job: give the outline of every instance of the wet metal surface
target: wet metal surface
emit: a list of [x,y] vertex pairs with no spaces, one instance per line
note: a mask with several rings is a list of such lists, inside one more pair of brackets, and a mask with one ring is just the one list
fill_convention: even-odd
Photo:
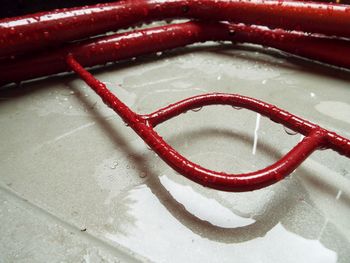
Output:
[[[350,161],[330,151],[317,152],[285,180],[268,188],[249,193],[225,193],[201,187],[177,174],[165,164],[109,109],[98,98],[84,83],[74,76],[64,76],[24,84],[21,90],[6,91],[0,97],[0,215],[1,235],[0,258],[5,262],[29,260],[33,262],[52,262],[69,261],[98,262],[130,261],[179,262],[231,262],[233,257],[240,262],[345,262],[350,256],[350,182]],[[139,112],[145,113],[187,97],[213,91],[237,93],[266,101],[333,130],[346,137],[350,137],[350,94],[348,73],[283,56],[270,50],[261,50],[251,46],[231,48],[215,45],[205,49],[200,46],[169,52],[95,70],[94,75],[106,84],[129,106]],[[229,172],[246,172],[259,169],[276,160],[300,140],[300,135],[291,135],[283,127],[249,111],[222,106],[204,108],[195,113],[189,112],[156,129],[174,147],[191,160],[212,169]]]

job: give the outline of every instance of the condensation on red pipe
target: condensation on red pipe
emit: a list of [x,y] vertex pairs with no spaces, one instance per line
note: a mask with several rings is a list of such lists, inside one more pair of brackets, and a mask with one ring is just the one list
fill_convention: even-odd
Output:
[[[80,65],[72,55],[68,55],[66,61],[69,66],[101,97],[105,104],[114,110],[123,120],[126,124],[130,127],[170,166],[175,170],[189,179],[204,186],[219,190],[239,192],[256,190],[268,186],[281,180],[291,173],[314,151],[320,148],[330,148],[347,157],[350,158],[350,140],[349,140],[309,122],[267,103],[255,99],[234,94],[226,94],[220,93],[206,94],[186,99],[159,110],[149,115],[140,115],[134,112],[107,89],[106,85],[96,79]],[[154,129],[155,126],[180,114],[192,109],[209,105],[216,105],[216,104],[240,107],[252,110],[270,118],[270,119],[306,136],[302,141],[276,163],[258,171],[244,174],[229,174],[222,172],[213,171],[202,167],[190,161],[181,155],[162,139]]]
[[289,1],[253,0],[166,0],[128,0],[79,8],[64,9],[19,17],[0,20],[0,57],[11,56],[31,50],[35,50],[50,46],[56,46],[65,42],[82,38],[129,26],[140,22],[173,18],[190,18],[208,20],[237,22],[251,24],[268,26],[272,28],[278,28],[345,37],[350,37],[350,7],[345,5]]
[[[172,168],[188,178],[204,186],[226,191],[249,191],[263,188],[282,179],[292,172],[315,150],[328,148],[350,158],[350,140],[262,101],[234,94],[215,93],[202,95],[186,99],[147,115],[140,115],[134,112],[109,91],[104,84],[96,79],[80,65],[90,66],[111,61],[208,40],[228,40],[264,44],[313,59],[340,66],[349,67],[349,59],[344,58],[343,54],[349,51],[348,41],[324,36],[308,36],[303,33],[274,30],[253,26],[218,23],[191,22],[182,24],[142,30],[88,41],[82,43],[67,45],[56,51],[35,54],[41,58],[30,57],[12,59],[6,58],[2,60],[3,64],[0,68],[1,80],[5,82],[18,81],[69,70],[75,71],[103,100],[111,108]],[[305,136],[303,140],[277,162],[261,170],[245,174],[229,174],[206,169],[186,159],[163,140],[154,129],[155,126],[188,110],[216,104],[240,107],[255,111]],[[328,34],[332,32],[338,36],[350,36],[350,27],[336,29],[337,25],[348,26],[348,10],[341,6],[328,6],[329,17],[324,18],[324,6],[313,4],[308,5],[300,3],[292,5],[291,2],[277,2],[265,1],[261,2],[233,1],[188,1],[170,0],[168,1],[125,1],[118,7],[121,15],[120,21],[128,25],[135,20],[129,17],[130,13],[143,11],[144,18],[155,19],[177,16],[186,12],[187,17],[222,19],[232,21],[233,14],[238,12],[236,8],[242,3],[243,11],[239,19],[246,23],[265,24],[269,26],[282,26],[287,29],[295,29]],[[14,43],[13,50],[8,43],[2,53],[7,55],[23,52],[26,48],[21,44],[31,42],[38,43],[34,48],[42,47],[52,42],[58,43],[69,40],[69,33],[75,25],[70,23],[71,18],[77,24],[76,38],[82,37],[82,31],[90,35],[97,28],[106,30],[105,20],[101,15],[111,14],[106,11],[115,12],[114,5],[106,5],[97,7],[96,14],[91,14],[92,8],[78,9],[66,11],[68,22],[67,32],[58,32],[56,42],[52,33],[43,30],[64,27],[60,24],[62,17],[54,21],[54,14],[65,15],[63,11],[42,14],[38,16],[33,26],[24,21],[31,18],[12,20],[17,23],[14,29],[10,28],[10,34],[1,39]],[[296,11],[303,11],[299,16],[298,25],[278,15],[272,18],[266,17],[277,10],[295,18]],[[82,30],[80,22],[86,23],[88,17],[93,22],[88,30]],[[319,25],[311,25],[307,22],[320,20],[327,23],[321,31]],[[253,17],[260,7],[263,11],[261,16]],[[330,48],[335,48],[332,56],[325,51]],[[192,8],[200,4],[205,4],[196,10]],[[6,19],[5,24],[10,25],[11,21]],[[44,35],[45,43],[39,43]],[[47,19],[48,23],[42,23],[42,19]],[[27,31],[21,31],[22,25]],[[333,16],[338,12],[340,17]],[[116,21],[111,21],[114,27]],[[74,13],[76,18],[70,17]],[[15,38],[20,37],[23,42]],[[317,13],[316,6],[320,9]]]
[[350,53],[350,45],[348,41],[337,39],[315,36],[311,36],[301,32],[289,32],[279,29],[273,30],[257,26],[248,26],[241,24],[232,24],[216,22],[188,22],[128,32],[90,40],[84,42],[67,45],[65,47],[48,52],[26,56],[25,58],[4,60],[0,65],[0,85],[21,81],[69,71],[65,61],[66,55],[71,52],[83,66],[88,67],[99,65],[118,60],[127,59],[154,52],[162,51],[191,44],[198,42],[227,40],[232,42],[253,43],[276,48],[286,52],[333,65],[350,69],[350,56],[343,56]]

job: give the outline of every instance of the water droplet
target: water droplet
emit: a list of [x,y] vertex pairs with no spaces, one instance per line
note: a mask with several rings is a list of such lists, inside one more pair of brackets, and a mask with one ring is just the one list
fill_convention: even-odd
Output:
[[126,169],[130,169],[130,165],[128,165],[127,164]]
[[267,81],[266,79],[262,81],[263,86],[264,85],[268,82]]
[[10,33],[13,34],[17,33],[16,32],[16,29],[13,27],[10,28]]
[[117,169],[115,168],[119,165],[118,161],[114,161],[110,167],[112,169]]
[[322,146],[318,148],[319,150],[323,151],[328,149],[330,148],[326,146]]
[[242,108],[243,107],[232,106],[233,109],[237,110],[241,110]]
[[165,19],[166,24],[171,24],[173,21],[173,19]]
[[295,135],[299,133],[297,132],[295,132],[295,131],[288,128],[284,126],[283,127],[285,131],[288,135]]
[[182,7],[182,11],[185,13],[189,12],[189,8],[190,10],[189,6],[186,5]]
[[221,80],[222,76],[220,74],[217,78],[217,80]]
[[157,56],[161,56],[163,53],[160,51],[156,53]]
[[229,35],[232,36],[234,36],[236,34],[235,30],[231,29],[229,31]]
[[147,177],[147,173],[145,172],[141,172],[139,175],[140,178],[143,178]]
[[192,109],[193,112],[199,112],[202,108],[203,107],[200,107]]

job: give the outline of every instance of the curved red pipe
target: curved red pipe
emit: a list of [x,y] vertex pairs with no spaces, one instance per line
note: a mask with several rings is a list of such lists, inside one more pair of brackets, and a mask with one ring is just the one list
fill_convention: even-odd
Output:
[[207,20],[238,22],[249,24],[264,25],[273,28],[278,28],[345,37],[350,37],[350,7],[345,5],[290,1],[250,0],[128,0],[119,2],[45,12],[14,18],[0,20],[0,57],[11,56],[31,50],[35,50],[50,46],[56,46],[67,41],[79,39],[132,25],[139,22],[172,18],[191,18]]
[[[256,190],[270,185],[279,181],[291,173],[315,150],[319,148],[331,148],[350,158],[350,140],[342,137],[269,104],[255,99],[233,94],[226,94],[218,93],[201,95],[184,100],[157,111],[155,113],[147,115],[139,115],[134,112],[107,89],[104,83],[97,80],[78,63],[72,55],[68,55],[66,59],[67,64],[101,97],[103,101],[117,113],[165,162],[175,170],[189,179],[204,186],[219,190],[240,192]],[[222,172],[213,171],[202,167],[190,161],[181,155],[162,139],[154,129],[156,125],[180,114],[190,109],[214,104],[218,104],[242,107],[253,110],[270,118],[276,122],[281,123],[307,136],[302,141],[276,163],[258,171],[244,174],[229,174]],[[332,144],[333,138],[341,144]]]
[[[91,40],[66,46],[56,51],[30,55],[20,59],[3,58],[0,67],[0,79],[5,83],[33,78],[70,70],[75,71],[160,157],[174,169],[188,178],[205,186],[226,191],[247,191],[259,189],[277,182],[292,172],[314,151],[319,148],[330,148],[350,158],[350,140],[347,139],[267,103],[239,95],[215,93],[189,98],[159,110],[149,115],[138,115],[110,92],[103,83],[94,78],[77,60],[85,66],[90,66],[116,60],[208,40],[226,40],[255,43],[271,46],[288,52],[335,65],[349,68],[350,60],[346,55],[349,51],[349,41],[342,39],[295,32],[287,32],[281,29],[273,30],[261,27],[223,23],[210,23],[190,22],[182,24],[149,29]],[[345,37],[350,36],[348,7],[337,5],[308,4],[296,2],[201,0],[203,1],[171,0],[167,1],[155,0],[138,0],[69,10],[52,12],[9,20],[0,21],[0,54],[4,55],[17,54],[26,50],[36,49],[101,32],[120,26],[127,26],[138,21],[160,19],[171,17],[184,17],[233,21],[265,25]],[[242,107],[255,111],[304,135],[304,139],[277,162],[259,171],[243,174],[229,174],[206,169],[186,159],[163,140],[154,130],[155,126],[188,110],[214,104],[218,104]]]
[[162,51],[198,42],[227,40],[235,42],[247,42],[276,48],[290,53],[333,65],[350,69],[350,57],[343,54],[350,54],[350,41],[308,35],[298,32],[289,32],[278,29],[274,30],[257,26],[250,26],[224,23],[192,22],[187,22],[124,33],[90,40],[76,44],[67,45],[63,48],[44,53],[30,55],[24,58],[4,61],[0,65],[0,85],[12,82],[16,82],[69,71],[65,59],[68,53],[73,54],[83,66],[88,67],[104,64],[108,62],[131,58],[154,52]]

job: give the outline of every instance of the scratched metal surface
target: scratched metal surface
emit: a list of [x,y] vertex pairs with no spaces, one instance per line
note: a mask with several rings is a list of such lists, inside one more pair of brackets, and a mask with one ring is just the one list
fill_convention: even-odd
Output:
[[[243,262],[346,262],[350,257],[350,161],[330,151],[316,152],[286,180],[262,190],[246,193],[226,193],[203,188],[175,173],[147,148],[144,144],[84,83],[74,76],[62,76],[25,84],[19,89],[2,92],[0,103],[0,262],[123,262],[142,261],[165,262]],[[281,55],[275,51],[248,46],[205,44],[114,65],[94,71],[95,76],[106,83],[121,99],[138,112],[145,113],[192,95],[215,91],[237,93],[261,99],[333,130],[346,137],[350,137],[350,78],[348,73]],[[259,169],[273,162],[300,140],[300,135],[288,135],[282,127],[254,113],[225,106],[215,106],[184,114],[156,128],[167,141],[187,157],[209,168],[230,172],[244,172]]]

